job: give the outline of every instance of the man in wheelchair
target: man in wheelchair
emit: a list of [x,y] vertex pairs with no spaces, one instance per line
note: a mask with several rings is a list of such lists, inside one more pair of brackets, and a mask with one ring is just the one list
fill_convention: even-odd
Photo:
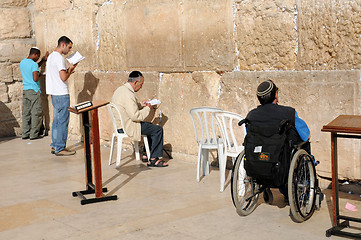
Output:
[[[283,145],[285,140],[289,144],[283,148],[284,153],[283,157],[289,160],[289,155],[292,147],[303,143],[301,147],[311,154],[310,145],[308,140],[310,139],[310,131],[307,125],[298,115],[294,108],[286,106],[278,105],[278,88],[272,80],[267,80],[260,84],[257,89],[257,97],[261,105],[249,112],[246,118],[251,123],[247,125],[247,130],[250,131],[257,129],[259,131],[263,130],[268,127],[265,140],[269,141],[269,135],[276,134],[278,133],[278,129],[282,127],[284,128],[284,133],[280,133],[289,135],[279,139],[279,141],[271,144],[278,144]],[[285,200],[288,201],[287,186],[281,183],[278,190],[285,196]],[[289,163],[285,162],[285,167],[288,171]],[[274,128],[269,129],[270,126],[274,126]],[[281,178],[279,182],[283,182]],[[279,185],[276,181],[275,185]],[[287,137],[287,140],[284,138]]]
[[315,169],[316,162],[311,154],[309,139],[310,139],[310,131],[307,125],[303,120],[299,118],[295,109],[291,107],[278,105],[278,88],[272,80],[268,80],[261,83],[257,89],[257,96],[261,105],[249,112],[245,120],[241,121],[239,125],[246,123],[247,134],[244,141],[245,150],[236,160],[232,174],[231,188],[233,201],[238,213],[244,216],[249,214],[255,209],[259,194],[263,192],[264,201],[272,204],[273,197],[270,188],[278,188],[290,205],[291,215],[295,221],[300,222],[307,220],[313,213],[315,209],[319,209],[322,195],[319,187]]

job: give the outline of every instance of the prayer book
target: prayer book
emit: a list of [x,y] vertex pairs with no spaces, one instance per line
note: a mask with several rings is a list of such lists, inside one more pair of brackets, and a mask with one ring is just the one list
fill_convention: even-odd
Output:
[[86,102],[78,103],[78,104],[73,107],[78,111],[85,108],[90,107],[93,105],[91,101],[84,101]]
[[150,104],[153,106],[153,105],[157,105],[161,104],[161,101],[157,99],[153,99],[146,102]]
[[71,55],[66,58],[67,59],[69,63],[73,64],[73,65],[79,62],[84,59],[86,58],[84,57],[77,51],[76,53],[75,51],[75,53]]

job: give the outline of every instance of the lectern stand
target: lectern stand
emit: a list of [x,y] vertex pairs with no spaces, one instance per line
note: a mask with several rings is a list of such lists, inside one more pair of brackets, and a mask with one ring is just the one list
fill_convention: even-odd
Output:
[[[338,167],[337,144],[337,138],[344,138],[361,139],[361,116],[355,115],[340,115],[335,119],[331,122],[323,127],[321,131],[327,132],[331,132],[331,152],[332,174],[332,213],[333,211],[332,225],[334,226],[326,231],[326,236],[329,237],[333,235],[349,237],[355,239],[361,239],[361,233],[353,233],[344,230],[350,227],[350,222],[356,222],[361,223],[361,218],[356,218],[343,215],[339,215],[339,198],[338,193],[339,189],[338,182]],[[346,220],[342,222],[339,220]]]
[[[82,115],[83,134],[84,142],[85,167],[86,179],[86,190],[81,191],[77,191],[72,193],[73,197],[81,197],[81,205],[98,202],[113,200],[117,199],[117,195],[108,196],[104,196],[102,192],[107,192],[107,188],[102,187],[101,157],[100,150],[99,131],[98,108],[106,105],[110,102],[102,101],[93,101],[93,106],[78,110],[72,107],[68,107],[68,111],[78,114]],[[93,184],[92,169],[92,161],[90,145],[91,145],[90,134],[90,127],[92,134],[93,151],[94,171],[94,176],[95,184]],[[95,198],[87,198],[83,195],[91,194],[95,194]],[[91,128],[90,126],[89,115],[91,115]]]

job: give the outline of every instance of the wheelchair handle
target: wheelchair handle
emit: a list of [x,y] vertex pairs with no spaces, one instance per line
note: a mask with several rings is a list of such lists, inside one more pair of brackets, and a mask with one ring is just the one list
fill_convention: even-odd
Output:
[[238,126],[240,126],[244,124],[245,122],[246,124],[250,122],[249,121],[248,119],[244,119],[238,122]]

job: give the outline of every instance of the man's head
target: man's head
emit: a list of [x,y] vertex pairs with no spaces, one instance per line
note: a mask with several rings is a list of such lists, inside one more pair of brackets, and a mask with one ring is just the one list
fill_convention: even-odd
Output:
[[132,86],[135,92],[137,92],[141,89],[144,82],[144,78],[141,72],[137,71],[132,71],[129,75],[128,79],[128,83]]
[[64,36],[63,36],[59,38],[58,43],[57,49],[63,54],[65,55],[69,53],[72,48],[73,43],[68,37]]
[[29,52],[29,57],[27,58],[29,58],[36,62],[39,60],[41,52],[40,51],[37,47],[32,47]]
[[262,105],[269,103],[276,103],[278,102],[277,98],[278,98],[277,94],[278,90],[277,86],[274,84],[272,80],[268,80],[263,82],[257,87],[257,97],[259,101],[261,104]]

